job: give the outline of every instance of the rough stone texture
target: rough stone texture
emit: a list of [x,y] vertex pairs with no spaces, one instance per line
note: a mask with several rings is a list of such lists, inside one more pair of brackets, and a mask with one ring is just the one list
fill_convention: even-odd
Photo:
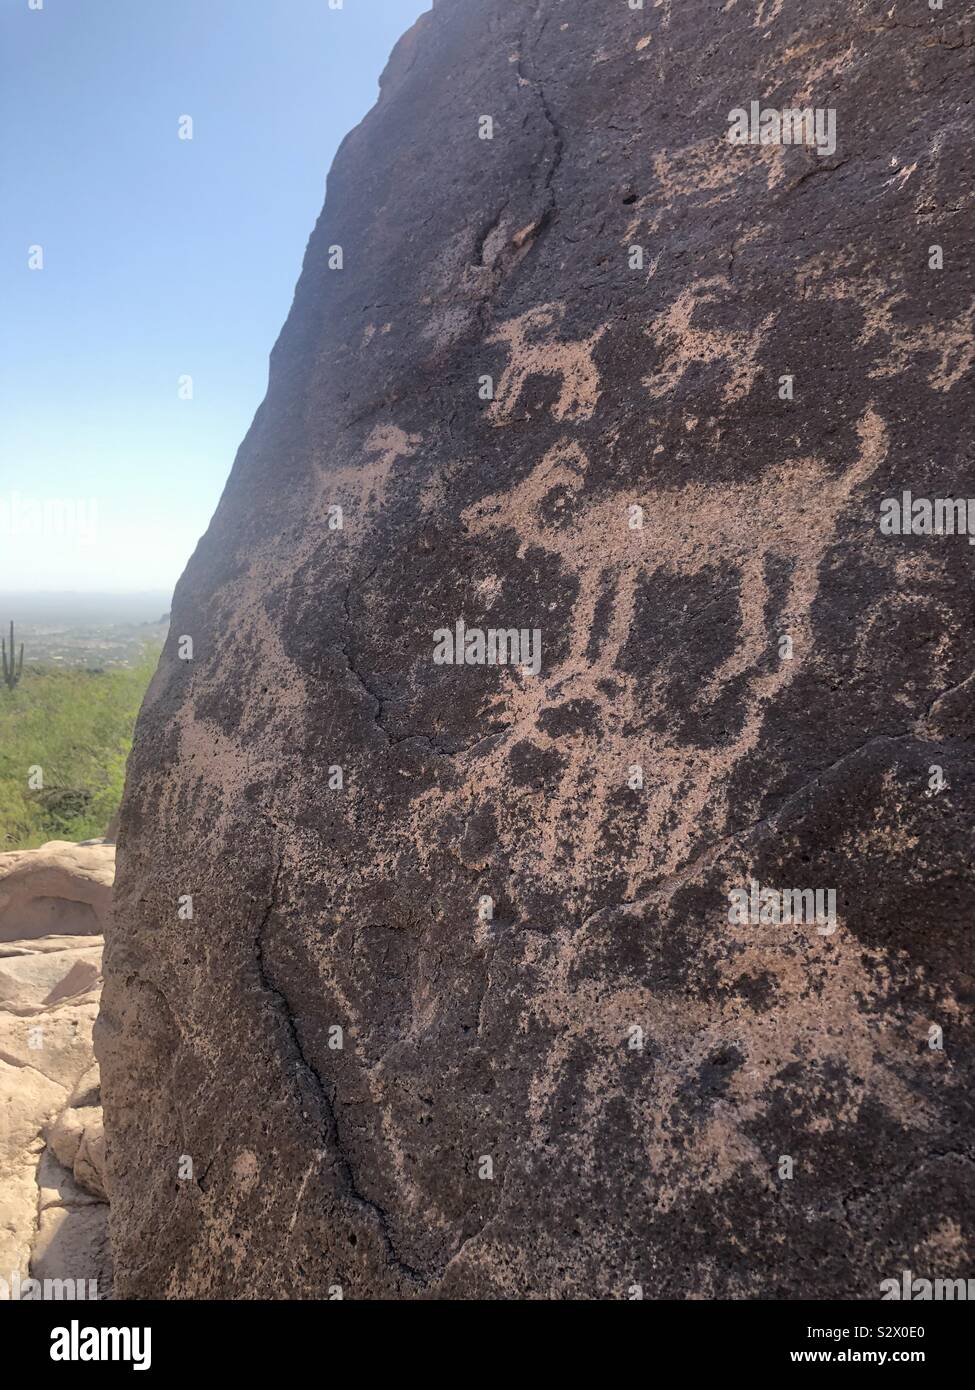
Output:
[[[120,826],[120,877],[98,1041],[105,1083],[113,1237],[121,1294],[149,1297],[419,1297],[658,1297],[876,1297],[883,1277],[971,1273],[971,1044],[975,688],[970,639],[975,553],[962,536],[881,536],[879,502],[906,487],[929,499],[971,491],[972,249],[972,7],[786,0],[670,3],[445,0],[399,43],[377,108],[342,145],[260,407],[212,524],[177,589],[170,637],[140,720]],[[764,885],[836,888],[839,930],[728,924],[728,891],[755,878]],[[542,673],[432,663],[433,633],[462,617],[469,627],[542,629]],[[728,144],[728,112],[750,103],[837,108],[838,149]],[[933,243],[945,246],[944,270],[927,268]],[[795,376],[795,400],[779,399],[781,375]]]
[[[90,1296],[89,1281],[96,1281],[99,1298],[110,1296],[112,1276],[105,1181],[105,1154],[98,1067],[94,1060],[92,1033],[101,987],[102,936],[91,932],[104,929],[109,919],[114,856],[103,847],[52,842],[39,849],[0,855],[0,1278],[8,1295],[15,1286],[15,1278],[74,1280]],[[37,935],[45,924],[58,926],[58,934]]]

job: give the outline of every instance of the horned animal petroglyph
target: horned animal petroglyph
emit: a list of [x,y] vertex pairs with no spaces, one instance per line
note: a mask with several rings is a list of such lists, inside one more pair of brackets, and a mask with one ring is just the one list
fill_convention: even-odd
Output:
[[547,303],[504,323],[487,343],[506,343],[511,356],[498,383],[496,397],[487,415],[495,425],[507,424],[514,416],[526,383],[531,376],[561,377],[561,391],[552,413],[556,420],[577,421],[591,418],[599,396],[599,375],[593,360],[593,350],[605,332],[607,325],[600,326],[584,340],[559,340],[553,332],[564,316],[564,305]]
[[[657,875],[672,873],[685,861],[700,833],[721,834],[727,823],[727,784],[734,766],[756,748],[767,706],[792,680],[809,652],[811,611],[818,591],[820,567],[859,486],[877,467],[887,451],[887,430],[871,406],[858,422],[858,455],[846,471],[834,476],[817,457],[775,464],[752,482],[722,485],[698,484],[653,490],[636,500],[615,495],[591,501],[583,495],[589,459],[579,444],[567,438],[554,446],[518,487],[483,499],[464,515],[473,532],[494,536],[511,529],[519,538],[519,557],[543,550],[577,588],[568,654],[555,670],[545,670],[532,688],[510,676],[506,699],[512,719],[505,741],[509,747],[524,739],[568,755],[561,788],[541,829],[540,842],[523,851],[554,872],[557,866],[583,892],[610,799],[625,782],[627,766],[640,762],[646,777],[644,829],[626,864],[629,897]],[[714,746],[696,746],[667,732],[641,737],[649,711],[658,715],[669,707],[664,674],[641,679],[625,671],[625,650],[633,635],[641,586],[657,572],[690,577],[716,567],[736,573],[740,627],[735,649],[715,665],[696,702],[705,708],[735,679],[743,677],[737,731]],[[553,738],[536,726],[541,704],[575,699],[588,701],[598,709],[601,728],[596,737]],[[789,570],[787,588],[770,630],[767,620],[769,598],[766,565],[774,557]],[[545,502],[559,489],[575,499],[571,516],[553,526]],[[614,593],[606,628],[598,632],[597,603],[608,590]],[[640,531],[628,527],[627,506],[639,500],[647,520]],[[793,660],[778,660],[776,642],[780,632],[792,636]],[[620,694],[606,694],[607,679],[623,686]],[[567,824],[565,807],[575,808],[579,819]],[[599,651],[592,657],[594,633]]]

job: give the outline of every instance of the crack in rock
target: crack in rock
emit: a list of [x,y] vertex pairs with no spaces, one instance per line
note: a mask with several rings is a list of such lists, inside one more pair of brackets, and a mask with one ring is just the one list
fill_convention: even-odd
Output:
[[382,1208],[358,1188],[351,1161],[343,1146],[335,1109],[324,1080],[302,1044],[299,1029],[284,991],[271,975],[266,959],[264,941],[266,929],[277,907],[277,891],[284,863],[283,854],[278,860],[273,874],[269,898],[255,933],[255,959],[258,973],[263,989],[278,1005],[277,1011],[284,1025],[297,1064],[304,1070],[320,1103],[321,1117],[319,1128],[327,1153],[329,1141],[350,1197],[373,1217],[390,1263],[413,1284],[422,1287],[428,1283],[426,1276],[403,1259],[398,1252],[390,1231],[388,1216]]

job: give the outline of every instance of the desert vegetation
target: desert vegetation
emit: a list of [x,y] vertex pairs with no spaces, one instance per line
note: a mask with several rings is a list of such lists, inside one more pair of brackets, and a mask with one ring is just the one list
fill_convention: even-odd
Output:
[[146,647],[140,660],[130,667],[110,670],[65,669],[27,661],[14,688],[0,685],[0,850],[33,848],[53,839],[80,840],[102,836],[118,810],[137,713],[158,658],[158,647]]

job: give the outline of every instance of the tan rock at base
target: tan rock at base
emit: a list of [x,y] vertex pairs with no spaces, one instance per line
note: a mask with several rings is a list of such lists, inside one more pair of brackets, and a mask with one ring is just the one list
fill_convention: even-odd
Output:
[[56,1281],[62,1297],[107,1297],[111,1289],[111,1260],[108,1242],[99,1076],[91,1047],[101,985],[102,928],[109,915],[115,851],[109,845],[78,846],[54,842],[39,849],[0,856],[0,1293],[29,1278]]
[[60,934],[76,936],[103,935],[110,915],[115,863],[115,845],[100,843],[81,845],[60,841],[52,841],[39,848],[0,855],[0,942],[30,939]]

